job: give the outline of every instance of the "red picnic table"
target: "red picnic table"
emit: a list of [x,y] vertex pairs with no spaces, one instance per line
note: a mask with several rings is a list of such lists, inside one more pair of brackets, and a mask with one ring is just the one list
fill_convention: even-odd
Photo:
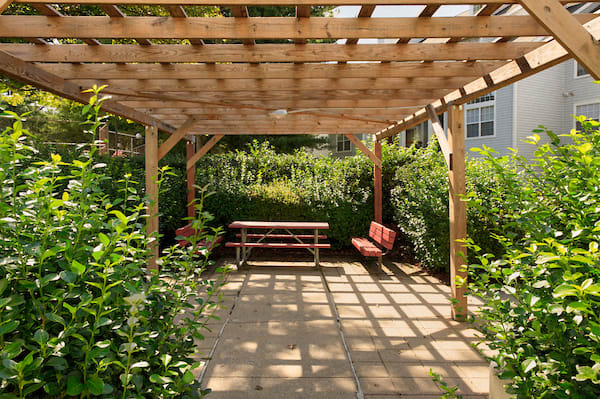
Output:
[[[327,235],[319,234],[319,230],[325,230],[329,229],[329,224],[325,222],[283,222],[247,221],[235,221],[229,225],[229,229],[240,229],[241,233],[235,235],[241,239],[240,242],[226,242],[225,247],[236,247],[236,257],[237,267],[246,262],[252,249],[254,248],[289,249],[294,249],[299,248],[306,249],[313,254],[315,262],[315,266],[319,266],[319,249],[326,249],[330,248],[330,244],[326,243],[319,243],[319,239],[327,239]],[[299,230],[309,230],[312,234],[300,234],[296,232]],[[249,234],[248,230],[254,231]],[[241,262],[240,259],[240,248],[241,250]],[[297,242],[289,242],[289,240],[295,241]]]

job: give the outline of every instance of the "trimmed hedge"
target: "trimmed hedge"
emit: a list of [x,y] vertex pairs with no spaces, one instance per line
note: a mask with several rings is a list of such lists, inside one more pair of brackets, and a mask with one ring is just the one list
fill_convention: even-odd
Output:
[[[197,164],[197,184],[214,193],[206,199],[205,208],[215,216],[215,225],[226,226],[234,220],[305,220],[324,221],[330,224],[328,235],[334,248],[350,247],[351,236],[364,236],[373,217],[373,165],[365,156],[359,155],[341,159],[319,158],[300,150],[293,154],[276,153],[268,144],[255,142],[244,151],[205,155]],[[402,240],[412,248],[415,260],[427,267],[444,270],[448,268],[449,250],[448,190],[447,168],[436,144],[424,148],[406,148],[391,144],[382,144],[383,174],[383,223],[397,225]],[[489,235],[502,224],[503,204],[499,199],[505,189],[496,171],[476,159],[467,159],[467,192],[481,205],[468,208],[468,234],[488,252],[499,254],[501,248]],[[173,243],[175,229],[185,224],[186,206],[185,158],[178,155],[170,155],[161,160],[161,165],[169,165],[171,169],[165,178],[159,200],[161,213],[160,226],[163,247]],[[106,158],[107,172],[112,179],[101,183],[102,189],[110,199],[118,194],[113,183],[127,174],[143,188],[144,182],[144,158]],[[491,214],[481,209],[499,211]]]

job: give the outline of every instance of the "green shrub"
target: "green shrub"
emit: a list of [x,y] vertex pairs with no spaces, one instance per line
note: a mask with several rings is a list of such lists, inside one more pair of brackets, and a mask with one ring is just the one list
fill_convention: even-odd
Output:
[[[202,339],[202,330],[222,299],[218,289],[223,283],[225,270],[214,282],[199,277],[209,264],[207,251],[197,255],[199,236],[191,238],[193,246],[187,250],[172,248],[160,259],[161,273],[147,270],[150,238],[144,232],[145,202],[127,174],[109,183],[117,188],[112,199],[101,190],[102,181],[111,179],[104,174],[105,166],[94,159],[94,151],[66,163],[58,154],[28,167],[34,149],[29,147],[20,120],[0,134],[0,272],[0,398],[86,397],[99,396],[110,398],[192,398],[204,395],[192,372],[199,365],[194,359],[196,341]],[[209,238],[219,231],[209,233],[204,218],[193,221],[196,228],[204,228]]]
[[[498,257],[481,250],[472,240],[468,240],[470,250],[479,254],[476,261],[469,265],[470,291],[481,298],[485,304],[476,318],[489,346],[498,352],[492,358],[499,365],[501,377],[513,379],[510,390],[520,398],[595,398],[600,397],[600,259],[598,248],[600,239],[600,134],[597,122],[580,118],[585,130],[561,136],[545,129],[534,131],[538,133],[546,132],[552,144],[541,144],[537,133],[527,140],[537,148],[531,162],[515,154],[509,157],[519,168],[504,168],[506,159],[496,158],[494,151],[486,147],[480,151],[489,166],[495,168],[500,178],[509,189],[495,199],[505,203],[496,239],[504,248],[506,254]],[[483,217],[494,219],[497,209],[488,209],[475,202]]]
[[[425,266],[433,269],[448,270],[449,264],[449,236],[448,169],[437,145],[435,143],[425,148],[412,148],[405,150],[405,161],[397,167],[393,182],[395,186],[391,191],[391,207],[394,211],[394,220],[403,236],[411,245],[415,258]],[[495,170],[479,159],[467,158],[466,166],[467,192],[474,206],[467,209],[468,234],[480,246],[492,253],[500,253],[503,249],[489,236],[502,221],[498,216],[502,214],[503,201],[501,197],[506,189]],[[510,168],[510,163],[500,161],[503,168]],[[482,213],[482,210],[493,211]]]

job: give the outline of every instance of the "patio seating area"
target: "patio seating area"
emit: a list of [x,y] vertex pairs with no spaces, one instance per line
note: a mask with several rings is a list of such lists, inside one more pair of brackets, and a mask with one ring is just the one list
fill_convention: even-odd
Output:
[[[310,259],[292,264],[255,261],[249,266],[230,274],[225,289],[225,308],[217,312],[221,320],[210,323],[211,331],[199,346],[207,368],[197,370],[197,377],[202,376],[202,385],[212,389],[211,398],[420,398],[440,398],[441,392],[428,374],[430,368],[442,375],[449,385],[458,387],[465,398],[482,398],[488,395],[488,362],[470,345],[477,341],[475,332],[468,323],[453,321],[450,316],[450,288],[414,266],[386,261],[381,273],[372,265],[367,266],[357,257],[325,257],[317,270]],[[233,259],[220,259],[221,264],[233,264]]]

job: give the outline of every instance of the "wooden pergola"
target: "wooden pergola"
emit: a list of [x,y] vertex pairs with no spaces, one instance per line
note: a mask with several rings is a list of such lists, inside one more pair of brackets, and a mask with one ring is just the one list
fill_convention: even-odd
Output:
[[[564,5],[585,2],[553,0],[184,0],[119,0],[117,6],[114,0],[58,0],[60,4],[97,5],[97,16],[68,16],[43,0],[0,0],[0,14],[12,3],[29,3],[41,15],[0,15],[0,38],[23,39],[15,43],[0,43],[0,74],[79,102],[87,103],[90,95],[81,91],[94,85],[109,85],[103,92],[113,97],[103,104],[103,110],[146,125],[146,171],[147,193],[153,201],[149,208],[148,233],[158,232],[158,193],[152,177],[157,175],[158,161],[181,140],[187,140],[188,199],[194,199],[195,163],[225,135],[258,134],[344,134],[374,162],[375,220],[381,222],[381,141],[430,119],[448,165],[450,182],[451,275],[454,318],[461,318],[468,312],[464,286],[457,285],[456,277],[467,278],[461,253],[467,253],[459,240],[466,237],[466,209],[459,197],[465,193],[464,103],[575,57],[596,79],[600,79],[600,20],[597,14],[571,14]],[[371,18],[376,5],[423,5],[420,16],[412,18]],[[311,17],[311,5],[355,5],[361,7],[357,18]],[[296,6],[296,17],[249,17],[247,6]],[[185,6],[230,6],[232,17],[187,17]],[[118,5],[162,5],[171,16],[127,16]],[[437,17],[433,16],[444,5],[484,5],[475,16]],[[529,15],[494,15],[503,5],[522,5]],[[372,152],[354,135],[372,133],[376,144]],[[446,135],[436,115],[449,113],[449,129]],[[195,134],[213,136],[200,148],[196,148]],[[392,39],[385,43],[362,44],[359,39]],[[159,147],[158,130],[171,134]],[[112,44],[111,39],[128,39],[127,44]]]

